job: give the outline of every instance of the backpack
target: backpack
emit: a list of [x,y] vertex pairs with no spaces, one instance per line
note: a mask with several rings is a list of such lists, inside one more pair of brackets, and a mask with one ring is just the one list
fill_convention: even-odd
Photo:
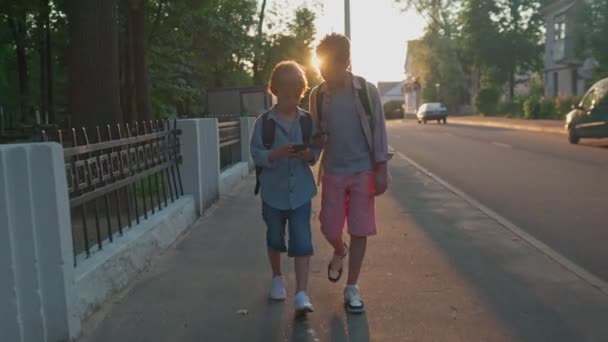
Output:
[[[269,112],[262,114],[262,143],[267,150],[271,149],[274,143],[276,127],[276,121],[269,118]],[[313,124],[311,115],[308,112],[301,110],[305,115],[300,116],[299,121],[302,135],[303,143],[307,144],[311,142],[312,130]],[[260,187],[260,175],[264,168],[256,165],[256,183],[254,191],[255,196],[259,193]]]
[[[354,76],[358,81],[364,85],[364,87],[357,90],[358,96],[365,111],[367,117],[370,124],[371,131],[374,132],[375,119],[374,114],[372,110],[372,102],[367,82],[363,77],[358,76]],[[323,93],[317,90],[316,109],[317,116],[319,122],[322,122],[322,118],[323,114],[322,109],[323,97]],[[323,83],[318,86],[319,90]]]

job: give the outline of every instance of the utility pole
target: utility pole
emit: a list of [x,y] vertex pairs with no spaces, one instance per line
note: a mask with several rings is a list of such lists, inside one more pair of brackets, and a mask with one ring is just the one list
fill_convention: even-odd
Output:
[[350,40],[351,36],[350,9],[350,0],[346,0],[344,1],[345,21],[345,34]]

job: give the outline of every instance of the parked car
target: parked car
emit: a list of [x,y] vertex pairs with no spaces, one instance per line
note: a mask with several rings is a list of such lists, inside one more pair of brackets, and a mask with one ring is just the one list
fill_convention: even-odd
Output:
[[566,127],[568,134],[568,139],[570,143],[577,144],[581,138],[604,138],[608,137],[608,77],[598,82],[591,87],[578,105],[572,106],[572,110],[566,116]]
[[417,117],[418,123],[422,123],[426,124],[429,120],[437,120],[437,124],[443,122],[445,125],[447,122],[447,117],[448,115],[446,106],[440,103],[425,103],[420,106],[416,115]]

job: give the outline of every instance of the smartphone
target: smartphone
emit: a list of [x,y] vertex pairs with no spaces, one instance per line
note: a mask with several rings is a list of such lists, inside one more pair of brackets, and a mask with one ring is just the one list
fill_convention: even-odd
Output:
[[309,149],[309,145],[305,144],[297,144],[292,146],[294,152],[298,152],[306,150],[308,147]]

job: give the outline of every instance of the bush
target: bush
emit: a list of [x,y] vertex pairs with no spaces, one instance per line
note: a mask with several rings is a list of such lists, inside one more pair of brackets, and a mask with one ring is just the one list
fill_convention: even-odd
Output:
[[481,114],[488,115],[492,115],[496,113],[498,104],[500,97],[500,93],[498,89],[492,88],[485,88],[481,89],[475,98],[474,103],[476,111]]
[[501,116],[516,117],[522,117],[523,105],[524,100],[520,98],[516,98],[515,100],[511,101],[504,101],[499,103],[497,107],[496,113]]
[[524,114],[524,118],[527,119],[538,119],[540,116],[540,98],[536,96],[530,96],[526,101],[525,99],[523,106]]
[[403,104],[405,104],[401,101],[389,101],[383,105],[384,112],[387,119],[394,119],[403,118]]
[[573,97],[561,96],[555,99],[555,107],[557,118],[558,119],[564,119],[567,114],[571,110],[572,106],[578,104],[580,100],[581,99],[577,97]]

